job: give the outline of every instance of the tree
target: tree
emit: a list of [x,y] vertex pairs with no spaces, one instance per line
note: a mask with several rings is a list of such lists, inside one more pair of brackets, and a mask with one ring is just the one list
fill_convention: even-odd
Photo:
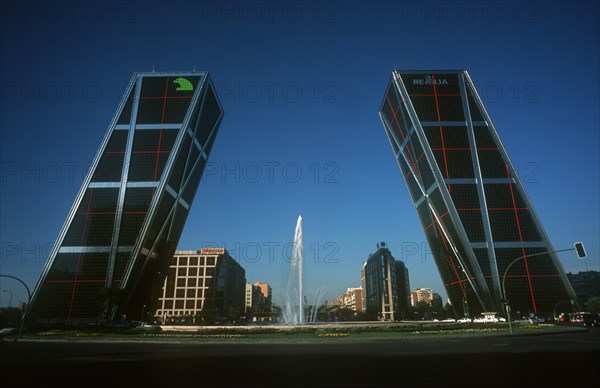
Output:
[[431,305],[427,302],[423,301],[420,301],[415,304],[414,308],[420,318],[423,318],[427,316],[431,316],[432,314],[432,309]]
[[432,303],[431,308],[435,317],[439,319],[444,319],[447,317],[446,312],[443,305],[442,306],[441,299],[440,298],[439,303]]
[[196,314],[196,323],[203,325],[214,325],[216,322],[216,310],[211,308],[205,308],[200,311],[200,312]]
[[589,298],[585,303],[586,310],[590,312],[595,314],[600,313],[600,297],[596,296],[596,297]]
[[339,309],[339,316],[341,321],[349,321],[353,320],[355,312],[355,311],[346,307],[343,307]]
[[444,304],[444,308],[445,316],[448,317],[454,317],[455,315],[454,309],[450,303],[446,302],[445,306]]

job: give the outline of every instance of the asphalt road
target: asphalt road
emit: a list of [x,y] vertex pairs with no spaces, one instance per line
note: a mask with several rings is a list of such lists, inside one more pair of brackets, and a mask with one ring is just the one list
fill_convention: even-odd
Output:
[[88,341],[66,342],[36,341],[0,341],[0,384],[4,387],[290,387],[540,387],[552,386],[588,387],[600,382],[600,329],[594,327],[589,331],[575,333],[528,336],[443,336],[415,338],[364,340],[337,339],[315,342],[238,341],[221,343],[213,342],[94,342]]

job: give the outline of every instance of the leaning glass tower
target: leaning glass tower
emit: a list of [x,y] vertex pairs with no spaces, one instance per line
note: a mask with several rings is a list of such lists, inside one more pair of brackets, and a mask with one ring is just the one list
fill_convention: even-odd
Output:
[[145,306],[153,306],[176,248],[224,113],[207,72],[153,72],[134,74],[52,250],[33,293],[27,318],[29,322],[52,323],[99,323],[117,318],[138,319]]
[[467,71],[397,71],[393,72],[380,108],[380,117],[420,220],[451,303],[457,313],[471,316],[484,312],[503,312],[502,282],[513,314],[550,314],[557,304],[570,303],[578,309],[579,304],[556,253],[546,253],[554,250],[533,207]]

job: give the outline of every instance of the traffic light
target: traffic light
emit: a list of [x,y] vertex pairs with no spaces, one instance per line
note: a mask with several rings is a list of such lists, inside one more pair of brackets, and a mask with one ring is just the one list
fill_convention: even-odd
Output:
[[574,244],[575,250],[577,251],[578,257],[582,259],[586,257],[586,253],[582,242],[578,242]]

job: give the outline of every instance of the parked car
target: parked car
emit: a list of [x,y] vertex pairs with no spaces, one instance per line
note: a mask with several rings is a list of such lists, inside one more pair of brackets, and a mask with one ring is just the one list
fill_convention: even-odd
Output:
[[3,337],[19,333],[19,329],[18,328],[8,327],[10,328],[6,328],[0,329],[0,337]]
[[576,325],[582,325],[588,327],[594,327],[600,325],[598,321],[598,314],[593,314],[589,312],[577,312],[575,313],[570,313],[570,320],[571,324]]

